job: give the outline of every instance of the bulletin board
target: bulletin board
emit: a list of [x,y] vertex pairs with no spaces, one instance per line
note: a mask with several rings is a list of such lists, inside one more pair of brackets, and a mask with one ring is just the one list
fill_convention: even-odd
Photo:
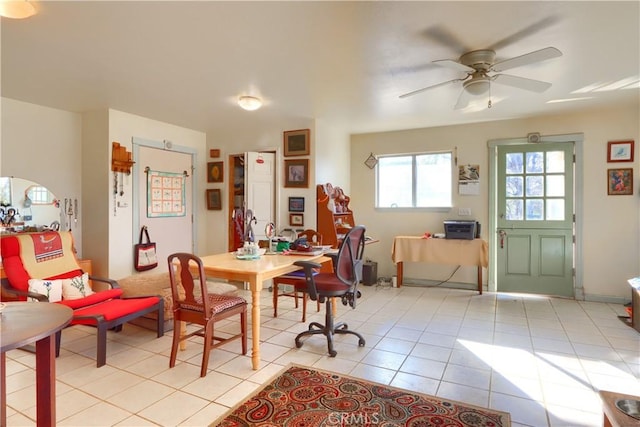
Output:
[[151,218],[156,217],[186,216],[185,190],[185,176],[181,173],[164,172],[149,170],[147,174],[147,217]]

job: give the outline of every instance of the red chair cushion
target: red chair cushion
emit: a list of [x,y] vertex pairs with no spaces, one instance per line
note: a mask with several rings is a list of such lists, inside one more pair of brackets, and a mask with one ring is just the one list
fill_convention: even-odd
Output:
[[343,283],[337,277],[334,273],[320,273],[314,277],[314,281],[316,285],[316,289],[319,296],[320,295],[329,297],[336,296],[341,296],[350,289],[350,286]]
[[159,297],[148,297],[146,298],[118,299],[113,299],[84,308],[76,309],[71,324],[96,325],[97,321],[93,318],[77,318],[84,316],[101,316],[107,321],[111,321],[122,317],[151,307],[158,303]]
[[79,309],[100,303],[111,299],[118,298],[123,294],[123,289],[110,289],[103,291],[97,292],[83,298],[62,300],[56,303],[67,306],[74,310],[75,310],[74,315],[78,312],[77,309]]

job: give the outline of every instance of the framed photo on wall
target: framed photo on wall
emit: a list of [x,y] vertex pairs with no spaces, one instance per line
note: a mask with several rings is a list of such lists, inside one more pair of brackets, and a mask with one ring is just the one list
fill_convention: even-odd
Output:
[[301,129],[303,130],[284,131],[284,157],[310,155],[310,129]]
[[289,212],[304,212],[305,208],[304,203],[305,202],[304,197],[289,197]]
[[215,183],[219,182],[223,182],[224,178],[224,163],[221,161],[217,162],[211,162],[207,163],[207,182]]
[[621,168],[619,169],[607,169],[607,177],[608,195],[633,195],[633,168]]
[[219,189],[206,189],[206,201],[208,210],[222,210],[222,205],[221,190]]
[[309,159],[300,159],[298,160],[285,160],[285,169],[284,173],[285,177],[285,187],[302,188],[308,188],[309,166]]
[[301,227],[304,226],[303,214],[290,214],[290,225],[293,226],[297,226]]
[[634,143],[633,139],[628,141],[612,141],[608,142],[607,149],[607,162],[633,162],[634,158]]

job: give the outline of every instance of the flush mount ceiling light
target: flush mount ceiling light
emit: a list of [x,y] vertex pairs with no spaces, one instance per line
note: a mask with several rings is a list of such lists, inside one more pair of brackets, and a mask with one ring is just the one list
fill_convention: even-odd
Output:
[[258,109],[262,106],[262,102],[259,98],[251,96],[240,96],[238,99],[238,105],[242,108],[248,111],[253,111]]
[[11,0],[7,1],[0,1],[0,16],[13,19],[22,19],[30,17],[36,14],[36,10],[32,3],[26,0]]

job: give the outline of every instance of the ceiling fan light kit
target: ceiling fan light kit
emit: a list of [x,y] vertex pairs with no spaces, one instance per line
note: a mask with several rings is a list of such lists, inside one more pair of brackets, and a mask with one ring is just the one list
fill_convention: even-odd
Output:
[[490,87],[490,79],[486,76],[482,76],[484,77],[472,78],[471,80],[467,80],[463,82],[463,87],[469,94],[477,96],[482,95],[488,92]]

